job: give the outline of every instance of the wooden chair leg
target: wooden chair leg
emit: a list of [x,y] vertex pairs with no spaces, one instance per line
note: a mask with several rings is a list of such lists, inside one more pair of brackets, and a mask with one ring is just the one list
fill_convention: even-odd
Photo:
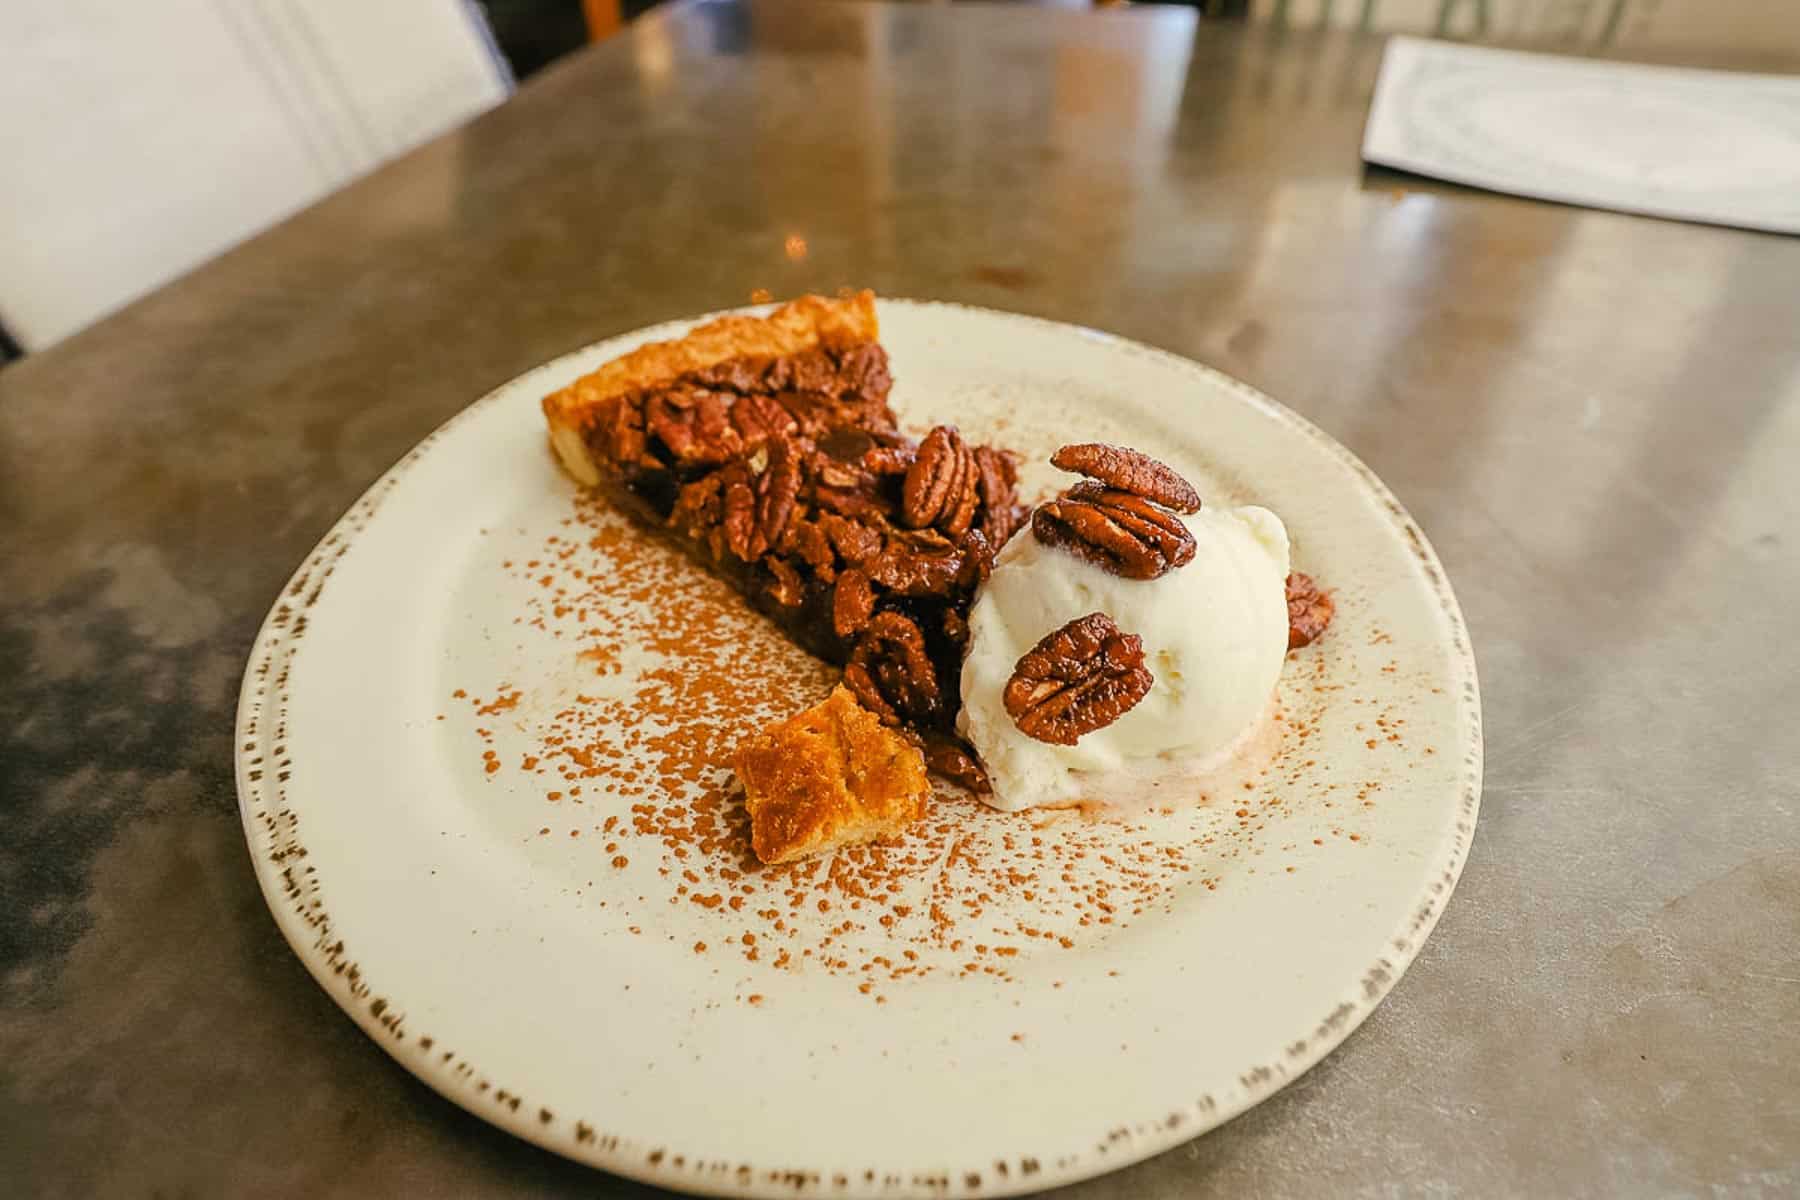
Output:
[[597,42],[617,32],[623,25],[620,0],[581,0],[590,42]]

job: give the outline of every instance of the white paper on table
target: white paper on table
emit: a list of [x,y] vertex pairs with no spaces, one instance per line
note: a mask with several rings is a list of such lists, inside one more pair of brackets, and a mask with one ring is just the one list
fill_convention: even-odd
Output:
[[510,92],[511,75],[489,40],[485,19],[468,0],[158,0],[59,0],[9,6],[0,37],[0,321],[28,350],[48,345],[305,206],[399,153],[500,102]]
[[1579,205],[1783,233],[1800,233],[1800,78],[1615,63],[1396,37],[1387,43],[1361,153],[1366,161],[1482,188]]

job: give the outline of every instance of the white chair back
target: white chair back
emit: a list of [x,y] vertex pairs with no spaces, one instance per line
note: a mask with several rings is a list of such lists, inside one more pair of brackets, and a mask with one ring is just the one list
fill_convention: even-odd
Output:
[[386,160],[502,101],[513,81],[473,0],[159,0],[155,3],[59,0],[9,6],[0,41],[0,325],[27,351],[47,346],[298,210]]

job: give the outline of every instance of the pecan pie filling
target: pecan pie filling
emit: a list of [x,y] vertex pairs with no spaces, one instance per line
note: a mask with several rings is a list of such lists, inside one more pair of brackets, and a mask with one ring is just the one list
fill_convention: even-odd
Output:
[[[1016,498],[1017,460],[997,447],[971,444],[952,426],[938,426],[917,442],[904,434],[886,400],[891,383],[886,353],[873,339],[872,298],[837,302],[808,298],[775,314],[797,314],[818,328],[809,345],[790,351],[752,318],[726,318],[698,334],[725,328],[732,355],[689,366],[669,343],[645,348],[629,382],[595,398],[579,394],[583,381],[545,400],[553,432],[570,429],[581,443],[575,463],[565,434],[556,445],[574,474],[600,486],[616,504],[722,577],[808,651],[846,668],[845,683],[860,703],[885,723],[917,736],[933,769],[979,791],[986,779],[954,731],[959,699],[957,681],[968,635],[965,616],[997,550],[1023,523],[1025,511]],[[868,336],[853,328],[866,309]]]

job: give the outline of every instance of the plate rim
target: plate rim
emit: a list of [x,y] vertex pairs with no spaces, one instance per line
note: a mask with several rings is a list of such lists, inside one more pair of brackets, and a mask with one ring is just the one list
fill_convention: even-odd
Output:
[[881,296],[879,306],[963,311],[1088,338],[1199,376],[1315,443],[1349,469],[1381,508],[1424,572],[1447,625],[1461,748],[1459,811],[1441,855],[1429,864],[1409,919],[1387,937],[1385,953],[1364,973],[1357,996],[1343,999],[1321,1019],[1313,1036],[1294,1043],[1279,1061],[1247,1064],[1229,1097],[1208,1096],[1142,1124],[1101,1129],[1089,1148],[1046,1160],[1021,1156],[1011,1171],[1004,1161],[896,1175],[827,1173],[805,1167],[710,1163],[667,1146],[602,1132],[586,1122],[549,1113],[485,1082],[492,1077],[453,1055],[419,1054],[433,1045],[410,1046],[399,1003],[377,995],[341,938],[332,939],[330,913],[305,891],[312,867],[295,868],[308,854],[281,787],[291,767],[278,708],[272,741],[264,719],[271,678],[285,688],[286,665],[305,626],[304,609],[317,599],[337,562],[413,465],[454,428],[538,376],[548,376],[604,344],[669,336],[721,315],[767,313],[773,305],[737,307],[625,330],[568,351],[502,382],[443,421],[372,483],[332,525],[283,585],[251,644],[234,719],[234,762],[239,814],[258,884],[280,932],[321,989],[374,1041],[413,1076],[474,1116],[553,1153],[636,1181],[693,1194],[727,1196],[792,1196],[809,1188],[849,1196],[1002,1196],[1078,1182],[1140,1162],[1208,1132],[1266,1099],[1308,1071],[1347,1039],[1396,985],[1436,926],[1466,863],[1479,813],[1484,753],[1479,678],[1467,625],[1441,561],[1417,522],[1375,472],[1331,435],[1259,389],[1196,359],[1089,326],[958,302]]

